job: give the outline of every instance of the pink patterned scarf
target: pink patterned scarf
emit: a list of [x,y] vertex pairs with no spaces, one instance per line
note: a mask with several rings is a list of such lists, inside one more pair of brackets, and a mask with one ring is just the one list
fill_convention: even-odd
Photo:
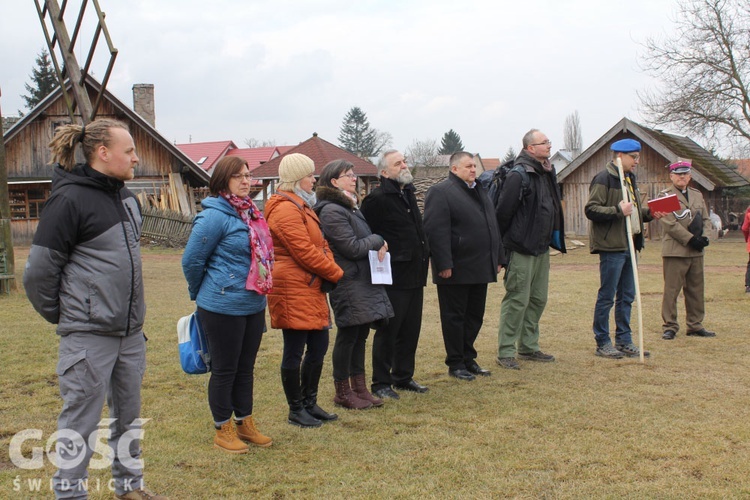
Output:
[[249,197],[242,198],[223,191],[219,194],[228,201],[248,227],[249,243],[251,254],[251,264],[245,286],[247,290],[251,290],[262,295],[267,295],[272,289],[272,272],[274,261],[274,252],[272,240],[268,226],[262,214]]

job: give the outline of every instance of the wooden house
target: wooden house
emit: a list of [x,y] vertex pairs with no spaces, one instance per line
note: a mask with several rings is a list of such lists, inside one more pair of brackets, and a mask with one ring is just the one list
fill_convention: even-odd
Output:
[[[17,243],[29,243],[33,237],[43,205],[50,193],[52,168],[49,164],[51,156],[48,146],[58,126],[70,123],[70,118],[63,100],[61,89],[58,88],[4,133],[13,240]],[[151,197],[161,197],[165,187],[174,190],[177,184],[181,193],[185,194],[184,186],[197,187],[208,185],[209,175],[178,148],[156,130],[153,109],[153,84],[134,85],[135,109],[141,110],[145,117],[129,107],[105,90],[97,115],[100,119],[106,117],[121,120],[129,126],[140,161],[133,180],[126,183],[136,193],[147,193]],[[91,99],[94,103],[102,85],[89,76],[85,82]],[[181,200],[180,206],[184,205],[183,212],[192,210]]]
[[[724,211],[725,198],[723,191],[727,188],[746,186],[749,182],[728,165],[687,137],[672,134],[642,126],[628,119],[624,118],[557,174],[557,179],[562,189],[565,217],[565,230],[569,233],[582,236],[588,235],[589,222],[584,213],[584,208],[588,198],[591,179],[612,160],[611,144],[624,138],[632,138],[641,142],[640,164],[635,170],[638,185],[644,200],[655,198],[664,189],[671,185],[667,166],[679,158],[692,159],[692,181],[691,186],[701,191],[708,206],[720,214]],[[659,224],[650,223],[649,236],[653,238],[659,237],[661,229]]]

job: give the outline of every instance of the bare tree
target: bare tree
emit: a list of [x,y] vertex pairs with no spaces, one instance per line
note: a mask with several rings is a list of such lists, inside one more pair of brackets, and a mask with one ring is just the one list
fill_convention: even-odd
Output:
[[649,118],[654,125],[673,124],[683,131],[705,138],[714,145],[722,146],[722,140],[726,139],[732,147],[750,148],[750,4],[745,0],[680,0],[675,26],[666,37],[649,38],[644,45],[648,53],[643,64],[645,70],[663,82],[660,90],[640,92],[639,96]]
[[246,145],[250,148],[267,147],[276,146],[276,139],[268,140],[260,140],[253,138],[249,138],[244,141]]
[[393,138],[391,133],[385,131],[381,131],[375,128],[375,139],[374,156],[376,156],[382,152],[392,147]]
[[578,111],[577,110],[566,117],[564,127],[564,148],[571,152],[573,158],[577,157],[582,150],[582,133]]
[[415,140],[406,148],[405,153],[408,163],[415,167],[431,167],[438,166],[438,147],[436,139],[425,139],[423,140]]

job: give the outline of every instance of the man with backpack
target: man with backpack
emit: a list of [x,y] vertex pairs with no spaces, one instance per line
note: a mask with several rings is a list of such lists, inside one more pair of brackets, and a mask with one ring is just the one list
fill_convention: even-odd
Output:
[[521,369],[515,357],[525,360],[550,363],[556,358],[541,351],[539,345],[539,321],[547,302],[549,277],[549,246],[565,253],[563,213],[555,169],[550,162],[551,141],[540,130],[532,129],[523,136],[523,149],[508,172],[500,187],[496,205],[496,214],[506,253],[502,262],[506,268],[503,282],[506,290],[501,307],[497,364],[506,369]]

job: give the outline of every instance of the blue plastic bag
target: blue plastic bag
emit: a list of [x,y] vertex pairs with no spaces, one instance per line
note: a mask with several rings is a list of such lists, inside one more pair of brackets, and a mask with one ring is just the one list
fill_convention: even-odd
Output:
[[210,371],[210,355],[204,332],[196,311],[190,315],[180,318],[177,324],[178,342],[180,361],[183,371],[188,374],[203,374]]

